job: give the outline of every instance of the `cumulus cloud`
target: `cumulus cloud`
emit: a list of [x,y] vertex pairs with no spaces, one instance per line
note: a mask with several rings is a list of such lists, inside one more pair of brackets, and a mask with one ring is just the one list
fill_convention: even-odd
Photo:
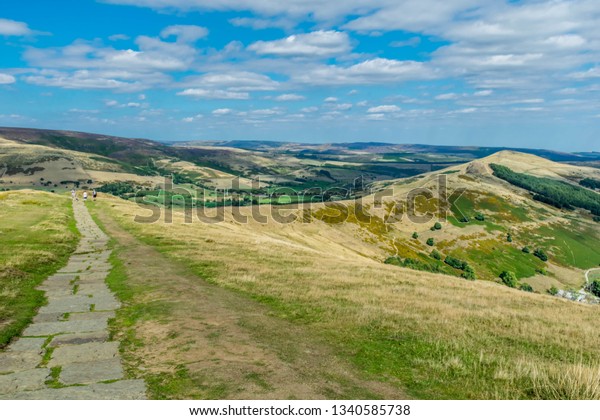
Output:
[[113,77],[108,73],[102,73],[85,70],[76,71],[71,73],[48,70],[43,70],[33,75],[25,76],[24,80],[28,83],[41,86],[58,87],[69,89],[105,89],[125,91],[132,91],[144,89],[140,81],[125,80],[118,77]]
[[177,95],[182,96],[188,96],[193,97],[199,99],[221,99],[242,100],[246,100],[250,98],[249,94],[246,92],[238,92],[223,90],[211,90],[205,89],[191,88],[177,93]]
[[275,98],[276,101],[284,102],[289,101],[298,101],[306,99],[304,96],[296,94],[283,94],[276,97]]
[[305,34],[292,35],[286,38],[273,41],[259,41],[252,44],[247,49],[261,55],[298,56],[332,56],[342,54],[347,52],[351,49],[350,40],[346,33],[332,30],[328,31],[322,30]]
[[0,36],[26,36],[34,34],[34,31],[31,30],[26,23],[7,19],[0,18]]
[[0,73],[0,85],[5,84],[12,84],[16,82],[16,80],[14,76],[8,74],[2,73]]
[[209,32],[207,28],[193,25],[173,25],[167,27],[161,31],[160,36],[165,39],[170,37],[175,36],[178,42],[188,43],[192,43],[207,36]]
[[184,80],[183,85],[190,87],[196,87],[204,89],[209,87],[211,88],[226,89],[232,91],[269,91],[277,89],[280,84],[265,75],[253,72],[245,71],[231,71],[229,72],[212,72],[199,76],[190,77]]
[[232,114],[234,111],[232,109],[228,108],[220,108],[212,111],[212,114],[216,116],[222,116]]
[[198,114],[190,117],[186,117],[182,118],[182,122],[191,123],[199,120],[203,118],[204,117],[202,114]]
[[459,98],[461,96],[455,93],[447,93],[445,94],[441,94],[436,96],[435,99],[438,100],[454,100]]
[[401,108],[396,105],[382,105],[380,106],[372,107],[367,110],[368,113],[375,114],[391,113],[400,112]]
[[361,85],[382,84],[406,81],[409,80],[425,80],[437,78],[436,71],[424,63],[415,61],[403,61],[380,58],[376,58],[368,60],[346,67],[336,65],[324,66],[318,66],[300,74],[294,75],[296,81],[303,83],[315,85]]

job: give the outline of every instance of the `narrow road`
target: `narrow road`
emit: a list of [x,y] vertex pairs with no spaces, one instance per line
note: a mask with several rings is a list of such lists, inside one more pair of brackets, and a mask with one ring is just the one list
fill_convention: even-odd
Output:
[[600,269],[600,268],[592,268],[594,269],[590,269],[585,272],[586,286],[587,288],[587,286],[590,282],[589,278],[589,274],[594,271],[599,271]]
[[110,254],[107,244],[108,238],[93,221],[84,203],[77,201],[73,203],[77,227],[82,236],[77,249],[65,267],[45,281],[40,287],[46,294],[49,303],[40,309],[30,326],[23,332],[23,336],[11,344],[5,352],[0,353],[0,399],[87,399],[91,400],[106,399],[145,399],[146,388],[143,380],[125,380],[117,342],[109,340],[107,321],[115,316],[114,312],[120,305],[106,285],[105,281],[112,268],[108,261]]

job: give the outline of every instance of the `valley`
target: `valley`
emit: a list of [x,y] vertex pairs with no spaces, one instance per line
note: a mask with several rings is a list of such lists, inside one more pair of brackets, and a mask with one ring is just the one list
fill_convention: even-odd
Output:
[[[370,143],[322,145],[257,142],[217,142],[170,144],[77,133],[0,128],[0,214],[5,221],[22,211],[41,218],[46,208],[56,206],[72,224],[67,198],[71,189],[100,191],[99,200],[85,203],[97,223],[114,240],[108,284],[124,305],[116,314],[110,333],[121,341],[121,353],[129,379],[145,379],[151,398],[223,398],[264,396],[270,398],[389,398],[406,395],[419,398],[550,398],[558,392],[566,396],[586,395],[600,356],[594,326],[599,306],[562,299],[563,292],[575,293],[596,279],[600,262],[599,194],[595,189],[600,179],[596,156],[537,151],[479,149]],[[7,342],[18,335],[32,308],[8,316],[3,329]],[[294,335],[307,337],[298,351],[292,351]],[[558,390],[553,384],[559,375],[567,378]],[[2,284],[4,296],[12,293],[6,278]],[[237,371],[244,371],[242,382],[233,379]]]

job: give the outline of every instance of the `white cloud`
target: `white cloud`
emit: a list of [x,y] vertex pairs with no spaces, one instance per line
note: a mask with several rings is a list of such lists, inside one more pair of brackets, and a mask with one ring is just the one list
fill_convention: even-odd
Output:
[[334,65],[326,66],[317,66],[310,70],[293,75],[296,81],[311,85],[358,85],[385,84],[405,81],[410,80],[426,80],[438,77],[437,72],[424,63],[413,61],[401,61],[382,58],[375,58],[358,63],[348,67],[343,67]]
[[367,110],[368,113],[376,114],[391,113],[400,112],[401,108],[395,105],[382,105],[380,106],[372,107]]
[[14,76],[8,74],[2,73],[0,73],[0,85],[5,84],[12,84],[16,82],[16,80]]
[[182,118],[182,121],[187,123],[191,123],[201,119],[204,117],[202,114],[197,114],[197,115],[189,117]]
[[574,79],[578,79],[582,80],[596,78],[600,78],[600,67],[594,67],[582,72],[577,72],[570,74],[570,77]]
[[26,23],[7,19],[0,18],[0,35],[5,36],[25,36],[32,35],[34,32],[30,29]]
[[108,39],[112,41],[123,41],[128,40],[131,38],[127,35],[123,34],[115,34],[108,37]]
[[216,109],[212,111],[212,114],[216,116],[222,116],[232,114],[234,111],[232,109],[228,108],[219,108],[221,109]]
[[263,19],[259,18],[237,17],[229,20],[232,25],[240,27],[249,27],[256,30],[259,30],[271,28],[280,28],[288,30],[292,29],[296,25],[292,20],[284,18]]
[[283,94],[276,97],[275,98],[276,101],[284,102],[289,101],[298,101],[306,99],[304,96],[296,94]]
[[207,28],[193,25],[173,25],[167,27],[161,31],[160,36],[165,39],[170,37],[175,36],[178,42],[188,43],[192,43],[207,36],[209,32]]
[[221,99],[242,100],[246,100],[250,98],[249,94],[246,92],[239,92],[224,90],[220,90],[218,89],[212,90],[195,88],[191,88],[177,93],[178,96],[188,96],[193,97],[198,99],[202,98],[207,99]]
[[348,52],[351,48],[349,37],[346,33],[335,31],[325,31],[322,30],[305,34],[292,35],[286,38],[273,41],[258,41],[248,46],[248,50],[253,51],[261,55],[298,56],[334,56]]
[[324,102],[329,103],[333,103],[338,101],[338,98],[336,97],[328,97],[324,99]]
[[469,114],[477,112],[477,108],[473,107],[469,107],[471,108],[465,108],[449,112],[451,113],[449,114]]
[[412,37],[412,38],[402,41],[395,41],[390,43],[390,46],[395,48],[410,47],[414,47],[418,46],[421,42],[421,38],[419,37]]
[[366,119],[369,120],[380,121],[385,120],[386,116],[385,114],[381,113],[373,113],[368,115],[367,114]]
[[328,108],[333,110],[342,111],[350,110],[353,106],[351,103],[340,103],[338,104],[332,104],[328,106]]
[[473,95],[477,97],[484,97],[489,96],[493,94],[493,90],[479,90],[481,91],[476,91]]
[[283,111],[279,108],[270,108],[266,109],[263,109],[253,110],[249,112],[250,115],[260,117],[264,117],[283,114]]
[[301,112],[304,113],[313,113],[318,111],[320,109],[317,107],[313,106],[311,107],[306,107],[301,109]]
[[461,96],[455,93],[447,93],[445,94],[441,94],[436,96],[435,99],[438,100],[454,100],[459,98]]
[[[42,70],[33,75],[25,76],[24,80],[28,83],[42,86],[57,87],[68,89],[89,89],[94,90],[98,89],[103,90],[103,89],[123,91],[138,91],[147,87],[144,83],[150,80],[141,80],[140,75],[133,77],[125,73],[113,72],[102,72],[85,70],[81,70],[70,73],[48,70]],[[156,82],[160,79],[164,80],[163,75],[147,75]],[[134,81],[131,79],[139,79]]]
[[252,72],[244,71],[230,71],[232,72],[207,73],[201,76],[196,76],[185,79],[183,84],[188,87],[192,87],[220,89],[226,89],[230,91],[270,91],[279,88],[279,83],[264,75]]

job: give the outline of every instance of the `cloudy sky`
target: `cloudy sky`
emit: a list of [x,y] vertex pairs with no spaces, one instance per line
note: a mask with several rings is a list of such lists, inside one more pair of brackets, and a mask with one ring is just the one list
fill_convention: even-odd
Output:
[[0,11],[0,125],[69,129],[164,140],[259,139],[314,142],[373,141],[440,144],[513,146],[585,151],[600,150],[600,2],[596,0],[242,0],[39,0],[4,2]]

